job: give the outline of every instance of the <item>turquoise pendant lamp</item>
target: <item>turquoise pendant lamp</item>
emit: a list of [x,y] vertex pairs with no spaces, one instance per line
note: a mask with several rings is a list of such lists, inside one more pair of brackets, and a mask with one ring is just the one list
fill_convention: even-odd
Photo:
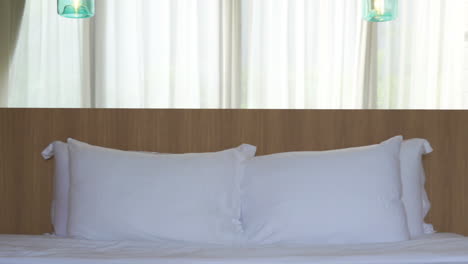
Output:
[[58,6],[58,14],[64,17],[69,18],[76,18],[76,19],[93,17],[95,13],[95,0],[58,0],[57,4]]
[[364,7],[363,13],[364,19],[371,22],[384,22],[391,21],[396,19],[398,15],[398,0],[364,0],[363,9]]

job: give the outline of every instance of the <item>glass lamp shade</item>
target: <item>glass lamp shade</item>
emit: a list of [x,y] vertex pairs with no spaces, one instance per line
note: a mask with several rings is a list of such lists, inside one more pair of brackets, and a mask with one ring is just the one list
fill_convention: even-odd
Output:
[[364,0],[363,9],[364,19],[371,22],[384,22],[391,21],[396,19],[398,15],[398,0]]
[[94,0],[58,0],[57,4],[58,6],[58,14],[64,17],[69,18],[89,18],[94,16],[95,12],[95,4]]

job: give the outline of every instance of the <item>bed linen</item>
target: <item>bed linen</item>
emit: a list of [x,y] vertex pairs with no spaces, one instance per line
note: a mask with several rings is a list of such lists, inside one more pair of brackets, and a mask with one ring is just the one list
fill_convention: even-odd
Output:
[[227,247],[168,241],[136,242],[104,242],[67,239],[50,236],[22,236],[0,235],[0,264],[86,264],[90,263],[97,264],[103,263],[110,264],[232,264],[285,264],[339,263],[368,264],[403,264],[407,263],[428,264],[443,264],[468,263],[468,238],[450,234],[434,234],[424,236],[416,240],[387,244],[316,246],[312,246],[280,244],[257,246],[245,246]]

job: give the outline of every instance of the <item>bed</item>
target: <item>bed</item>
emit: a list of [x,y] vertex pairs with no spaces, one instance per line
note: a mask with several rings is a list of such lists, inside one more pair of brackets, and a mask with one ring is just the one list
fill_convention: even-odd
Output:
[[77,264],[93,263],[146,264],[202,264],[215,263],[258,264],[262,263],[275,264],[289,263],[294,264],[327,263],[339,264],[344,263],[357,263],[375,264],[379,263],[392,264],[404,264],[415,263],[419,264],[440,263],[448,264],[463,263],[468,263],[468,239],[452,234],[434,234],[419,239],[401,243],[345,246],[318,246],[280,245],[231,247],[227,248],[207,245],[191,244],[185,244],[168,241],[148,242],[104,242],[63,239],[46,236],[0,236],[0,264],[40,264],[44,263]]
[[[0,246],[0,263],[226,263],[447,263],[468,263],[468,239],[461,235],[468,235],[468,202],[466,198],[468,167],[468,141],[465,137],[468,131],[468,111],[327,111],[287,110],[179,110],[19,109],[0,109],[0,223]],[[53,164],[43,160],[39,153],[52,141],[71,137],[102,146],[128,150],[169,153],[180,153],[217,151],[247,143],[257,146],[257,155],[294,151],[326,150],[372,144],[396,135],[429,139],[436,152],[424,158],[427,180],[426,189],[433,205],[427,220],[441,233],[427,235],[403,242],[366,244],[360,245],[303,245],[299,243],[274,243],[266,245],[243,244],[229,247],[225,246],[164,240],[147,242],[112,242],[62,238],[44,234],[52,232],[50,212],[53,189]]]

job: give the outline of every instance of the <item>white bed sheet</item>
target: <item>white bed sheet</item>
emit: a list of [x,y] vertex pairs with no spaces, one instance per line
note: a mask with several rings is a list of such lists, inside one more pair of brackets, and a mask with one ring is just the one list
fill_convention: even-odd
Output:
[[400,243],[346,246],[311,246],[289,245],[274,245],[250,247],[244,246],[230,248],[163,241],[155,242],[105,242],[64,239],[48,236],[16,236],[0,235],[0,264],[52,264],[56,263],[65,264],[85,264],[89,263],[98,264],[102,263],[137,264],[244,264],[283,264],[342,263],[403,264],[407,263],[428,264],[441,264],[468,263],[468,238],[450,234],[436,234],[426,236],[420,239]]

